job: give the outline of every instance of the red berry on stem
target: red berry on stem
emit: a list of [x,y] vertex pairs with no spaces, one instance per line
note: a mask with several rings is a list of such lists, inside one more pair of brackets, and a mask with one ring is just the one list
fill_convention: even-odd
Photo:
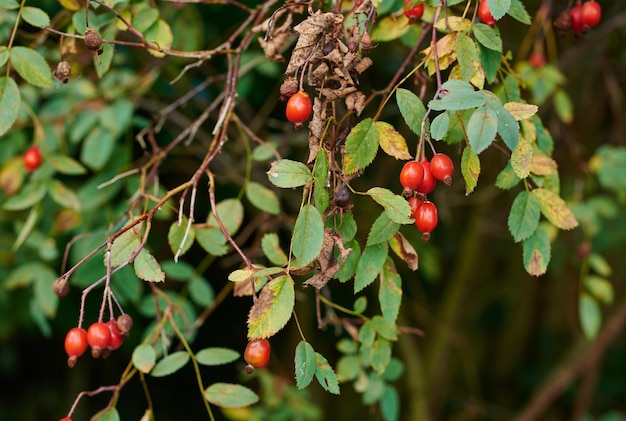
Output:
[[416,196],[414,196],[410,198],[409,197],[408,202],[411,208],[411,214],[414,219],[418,208],[420,207],[423,202],[424,204],[424,200]]
[[595,0],[591,0],[586,2],[582,5],[581,14],[581,18],[582,24],[589,27],[593,27],[597,26],[600,21],[601,17],[601,6]]
[[423,15],[424,11],[424,3],[420,1],[419,3],[414,0],[406,0],[404,4],[404,15],[410,20],[415,21],[421,19]]
[[420,162],[420,164],[423,168],[424,172],[424,176],[421,184],[415,191],[421,194],[426,195],[430,193],[434,190],[436,184],[436,180],[433,176],[430,164],[424,156]]
[[484,23],[488,25],[493,25],[496,21],[491,12],[488,5],[488,0],[481,0],[478,7],[478,11],[477,11],[479,19]]
[[429,201],[425,201],[417,210],[415,217],[415,223],[417,227],[422,233],[422,239],[426,241],[430,240],[430,234],[435,228],[437,224],[438,220],[438,212],[435,204]]
[[65,417],[59,420],[60,421],[71,421],[73,420],[69,417]]
[[66,335],[64,344],[65,350],[68,356],[68,365],[70,368],[74,366],[78,357],[79,357],[86,351],[88,344],[87,336],[87,332],[82,328],[75,327],[69,330]]
[[301,90],[290,97],[286,106],[286,116],[289,121],[297,125],[306,121],[310,116],[312,109],[312,104],[309,95],[305,91]]
[[546,63],[546,58],[544,54],[540,52],[534,51],[529,55],[530,56],[528,60],[531,66],[536,69],[542,68]]
[[110,343],[111,339],[111,334],[109,328],[106,323],[100,322],[95,322],[88,328],[87,333],[87,340],[92,350],[92,356],[96,358],[100,357],[102,351],[108,347]]
[[35,145],[36,146],[32,146],[26,150],[23,156],[24,165],[29,172],[31,172],[39,168],[42,162],[42,156],[41,151],[39,147]]
[[111,350],[116,350],[122,345],[123,339],[121,332],[116,321],[112,319],[106,323],[109,329],[111,337],[108,347]]
[[264,338],[249,341],[244,352],[244,359],[248,365],[245,370],[250,373],[256,368],[264,367],[268,363],[270,355],[270,344],[268,340]]
[[408,161],[403,167],[400,173],[399,177],[401,185],[407,190],[414,191],[419,188],[423,181],[424,175],[424,168],[419,162],[415,161]]
[[447,155],[440,153],[434,155],[430,162],[430,167],[433,177],[438,180],[444,182],[448,186],[450,186],[452,182],[452,178],[454,171],[454,165],[451,159]]
[[574,33],[579,34],[583,32],[582,8],[579,2],[570,10],[571,24],[571,28]]

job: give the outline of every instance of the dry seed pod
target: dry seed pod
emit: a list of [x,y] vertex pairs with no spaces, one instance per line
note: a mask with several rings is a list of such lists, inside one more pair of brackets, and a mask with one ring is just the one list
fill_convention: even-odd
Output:
[[127,314],[123,314],[119,316],[118,317],[116,321],[116,322],[122,336],[127,336],[129,332],[133,325],[133,321],[131,316]]
[[71,68],[69,62],[65,61],[62,61],[57,64],[57,66],[53,72],[53,76],[58,80],[63,83],[67,83],[69,78],[71,74]]
[[568,31],[572,26],[572,19],[570,13],[567,11],[562,11],[557,17],[554,21],[554,26],[558,29],[562,31]]
[[102,40],[98,33],[92,28],[87,28],[85,32],[85,36],[84,40],[87,47],[88,48],[93,51],[99,51],[101,48]]
[[299,91],[299,83],[297,79],[293,77],[287,77],[280,87],[281,101],[285,101]]
[[68,294],[69,290],[69,286],[66,278],[59,278],[54,281],[53,288],[55,294],[60,298],[64,297]]

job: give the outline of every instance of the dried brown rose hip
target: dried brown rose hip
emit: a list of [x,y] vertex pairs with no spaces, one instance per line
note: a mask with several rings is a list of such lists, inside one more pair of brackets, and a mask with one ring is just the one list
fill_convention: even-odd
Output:
[[116,320],[118,328],[122,337],[127,337],[129,332],[133,325],[133,321],[131,316],[127,314],[123,314],[119,316],[118,316],[117,320]]
[[93,51],[99,51],[101,48],[102,40],[98,33],[92,28],[87,28],[85,31],[85,36],[84,40],[87,47],[88,48]]

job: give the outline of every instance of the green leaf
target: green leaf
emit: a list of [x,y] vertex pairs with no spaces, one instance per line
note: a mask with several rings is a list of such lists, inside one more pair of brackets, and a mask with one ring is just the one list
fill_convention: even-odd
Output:
[[516,243],[525,239],[535,231],[538,225],[540,216],[540,202],[534,195],[530,194],[526,191],[521,191],[512,204],[510,213],[508,219],[508,227]]
[[579,315],[581,327],[584,334],[589,341],[594,340],[598,333],[602,323],[602,314],[598,303],[588,293],[581,293],[579,300]]
[[386,244],[378,244],[373,246],[367,246],[364,251],[357,265],[354,284],[354,292],[357,293],[372,283],[381,271],[382,269],[388,254],[388,249]]
[[541,205],[541,212],[552,224],[561,229],[566,230],[572,229],[578,226],[578,223],[573,214],[563,199],[554,193],[548,190],[539,188],[530,191],[534,195],[538,198]]
[[598,176],[598,181],[602,187],[612,190],[617,193],[626,190],[626,178],[624,174],[626,170],[626,147],[619,147],[608,145],[603,145],[598,147],[590,161],[589,166],[592,172]]
[[414,223],[413,219],[410,217],[411,213],[411,209],[406,199],[401,196],[395,194],[387,189],[379,187],[374,187],[367,191],[367,193],[371,198],[382,206],[383,206],[390,220],[399,224],[410,224]]
[[507,13],[512,17],[522,23],[529,25],[531,24],[531,18],[525,8],[524,4],[519,0],[511,0],[511,5]]
[[29,6],[25,6],[22,10],[22,17],[26,22],[35,27],[44,28],[50,25],[50,18],[46,12],[39,8]]
[[324,236],[324,223],[318,210],[313,205],[304,205],[300,211],[293,230],[292,245],[292,250],[293,254],[296,258],[296,267],[301,267],[306,265],[315,259],[321,253]]
[[18,86],[12,78],[4,77],[0,77],[0,136],[4,135],[14,124],[18,116],[21,102],[21,98]]
[[115,138],[111,132],[98,126],[96,126],[89,134],[83,143],[80,155],[80,160],[89,168],[95,171],[101,170],[109,160],[113,153],[115,148]]
[[143,280],[150,282],[165,282],[165,275],[156,259],[148,250],[143,248],[134,261],[134,269],[136,276]]
[[590,275],[585,278],[583,282],[585,287],[590,293],[594,298],[600,301],[606,305],[612,304],[614,299],[614,290],[612,285],[610,281],[595,275]]
[[363,296],[359,296],[355,301],[353,305],[353,308],[354,312],[359,314],[363,314],[367,308],[367,297]]
[[118,412],[116,408],[114,406],[113,408],[107,409],[103,409],[103,410],[99,412],[91,418],[91,421],[120,421],[120,417]]
[[379,144],[379,133],[371,118],[368,118],[358,123],[350,132],[346,139],[345,148],[346,153],[343,155],[344,171],[347,174],[352,174],[368,166],[374,159],[377,153]]
[[192,277],[189,283],[189,290],[190,298],[197,304],[202,307],[207,307],[213,303],[215,298],[215,294],[213,288],[209,282],[203,277],[197,276]]
[[420,98],[412,92],[403,88],[399,88],[396,92],[396,99],[398,107],[402,116],[410,130],[417,135],[421,135],[421,129],[422,121],[426,113],[426,109]]
[[495,51],[502,52],[502,40],[500,36],[496,30],[490,26],[480,22],[473,24],[472,31],[476,39],[480,44],[489,49]]
[[494,83],[498,74],[499,69],[502,62],[502,52],[490,49],[479,43],[478,46],[480,54],[481,65],[485,74],[486,81],[489,83]]
[[488,2],[489,9],[496,20],[500,19],[505,15],[509,9],[511,5],[511,0],[487,0]]
[[588,258],[589,264],[592,270],[602,276],[607,277],[611,276],[612,272],[612,269],[608,262],[602,255],[595,253],[591,253]]
[[487,148],[492,143],[495,138],[498,125],[496,112],[489,108],[479,108],[472,114],[467,127],[467,134],[470,145],[475,153],[479,154]]
[[226,408],[235,408],[249,406],[258,402],[259,398],[257,394],[248,388],[238,384],[220,383],[214,383],[205,390],[204,395],[209,402],[219,407]]
[[380,401],[380,406],[381,412],[385,421],[396,421],[399,419],[400,409],[400,399],[396,388],[390,385],[385,385],[384,391]]
[[[129,229],[115,239],[111,247],[111,266],[116,267],[129,261],[140,245],[141,232],[143,223],[139,223],[139,224]],[[134,221],[130,221],[124,226],[127,226]],[[105,256],[104,264],[106,265],[106,258]]]
[[132,356],[132,361],[134,366],[140,371],[144,373],[149,373],[155,365],[156,361],[156,353],[153,347],[149,345],[138,345],[134,350]]
[[315,354],[316,358],[316,366],[315,376],[320,384],[324,389],[330,393],[338,395],[340,394],[339,384],[335,373],[324,356],[316,352]]
[[[180,219],[173,222],[170,226],[168,233],[168,243],[173,254],[178,257],[184,255],[192,246],[195,240],[195,230],[193,226],[189,226],[189,219],[183,215]],[[185,233],[187,234],[185,238]]]
[[154,377],[162,377],[167,376],[174,373],[186,365],[190,359],[189,354],[185,351],[177,351],[167,356],[158,362],[153,369],[150,374]]
[[221,231],[216,228],[212,228],[194,227],[196,242],[208,253],[215,256],[222,256],[228,252],[228,247],[226,244],[226,239]]
[[103,44],[102,47],[103,53],[97,56],[95,54],[93,60],[96,71],[98,78],[102,79],[109,70],[113,60],[115,50],[111,44]]
[[527,141],[522,138],[518,143],[516,148],[512,151],[511,158],[510,162],[515,174],[518,178],[522,179],[526,178],[530,174],[530,170],[532,161],[533,152],[532,145]]
[[295,367],[296,385],[298,389],[305,389],[311,382],[316,373],[317,367],[316,358],[316,354],[313,347],[308,342],[300,341],[296,348],[294,360]]
[[318,210],[321,213],[325,212],[329,205],[330,201],[328,189],[325,187],[328,179],[329,165],[327,156],[325,151],[321,150],[317,155],[314,166],[314,185],[313,198],[315,206]]
[[496,179],[495,185],[499,188],[504,190],[508,190],[512,188],[518,184],[521,180],[516,174],[511,165],[511,162],[509,161],[506,166],[498,175]]
[[[172,47],[173,37],[172,31],[168,23],[161,19],[158,19],[144,34],[146,40],[160,49],[168,49]],[[156,57],[160,58],[165,56],[165,54],[159,51],[153,50],[148,50],[149,53]]]
[[378,297],[383,318],[390,324],[395,324],[399,311],[402,298],[402,280],[398,273],[392,260],[388,258],[383,268],[380,279],[380,287]]
[[523,248],[523,255],[524,267],[529,274],[535,276],[540,276],[546,272],[549,261],[550,261],[551,249],[548,233],[540,224],[533,234],[524,241]]
[[286,254],[280,246],[278,235],[275,233],[266,233],[263,237],[261,242],[261,246],[263,251],[265,255],[274,265],[281,266],[288,264],[288,258]]
[[473,192],[477,184],[481,169],[480,162],[478,155],[475,153],[471,147],[465,147],[463,151],[461,162],[461,172],[463,176],[466,186],[466,196]]
[[485,104],[485,97],[480,93],[472,90],[462,89],[458,89],[456,90],[450,91],[441,98],[442,99],[431,100],[428,105],[432,109],[438,111],[446,110],[455,111],[469,109],[479,107]]
[[374,343],[370,351],[371,365],[375,372],[379,375],[383,373],[386,369],[391,359],[392,352],[390,343],[387,339],[378,338]]
[[392,221],[388,216],[386,211],[383,211],[379,216],[373,223],[367,238],[367,246],[383,243],[389,240],[398,230],[400,226],[398,223]]
[[161,262],[161,266],[166,275],[168,279],[172,279],[185,282],[189,281],[192,278],[197,276],[195,273],[195,268],[191,265],[185,262],[181,261],[176,262],[172,260]]
[[360,361],[358,357],[353,355],[347,355],[340,358],[337,363],[337,378],[339,383],[356,380],[362,372]]
[[377,335],[387,340],[392,341],[396,341],[398,338],[398,330],[395,322],[391,322],[380,315],[376,315],[371,319],[371,323],[377,333]]
[[62,174],[71,175],[78,175],[85,174],[87,171],[85,167],[77,161],[72,158],[68,156],[62,155],[51,155],[46,157],[46,161],[58,172]]
[[54,87],[54,83],[49,65],[41,54],[33,49],[21,46],[16,46],[11,48],[10,57],[11,63],[19,75],[31,85],[42,88],[49,88]]
[[431,126],[431,137],[436,140],[441,140],[445,137],[448,132],[450,121],[449,115],[447,112],[443,112],[433,119]]
[[159,17],[159,10],[145,5],[144,7],[140,7],[137,11],[132,18],[132,24],[135,29],[140,32],[144,32],[149,28],[156,22]]
[[512,151],[516,148],[519,137],[519,125],[515,119],[500,103],[490,102],[488,108],[496,112],[497,118],[497,130],[502,139],[509,149]]
[[405,138],[390,124],[379,120],[374,123],[378,131],[380,148],[388,155],[397,159],[406,160],[413,158],[412,157],[408,150]]
[[401,377],[405,370],[404,364],[401,360],[392,357],[392,358],[388,365],[386,370],[381,376],[381,378],[387,381],[392,382],[396,381]]
[[571,100],[566,92],[562,89],[558,89],[554,95],[554,106],[558,116],[565,123],[570,123],[573,121],[574,113],[574,106]]
[[259,183],[250,181],[246,185],[246,196],[251,203],[260,210],[277,216],[280,212],[280,206],[278,198],[275,193]]
[[197,362],[202,365],[211,366],[223,365],[228,364],[235,361],[240,357],[240,353],[232,349],[215,347],[211,347],[209,348],[205,348],[197,352],[196,357]]
[[313,175],[307,166],[301,162],[287,159],[283,159],[272,162],[270,169],[267,173],[269,181],[276,186],[282,188],[293,188],[303,186],[313,181]]
[[[244,207],[239,199],[232,198],[230,199],[226,199],[216,204],[216,211],[228,234],[232,235],[236,233],[242,225],[244,216]],[[219,227],[217,221],[211,211],[207,219],[207,225],[217,228]]]
[[19,4],[16,0],[0,0],[0,8],[9,10],[19,8],[20,5]]
[[46,193],[46,184],[42,182],[30,182],[24,186],[24,187],[19,193],[5,201],[2,206],[3,209],[13,211],[26,209],[34,205],[42,200]]
[[361,251],[360,244],[355,240],[351,240],[350,242],[346,242],[345,245],[348,248],[352,248],[352,252],[348,255],[347,259],[343,262],[341,268],[334,274],[335,278],[342,282],[346,282],[350,279],[355,275],[357,266],[360,259]]
[[253,339],[270,337],[283,328],[290,319],[295,301],[295,295],[293,281],[287,276],[282,276],[272,280],[265,285],[261,291],[257,300],[252,307],[249,313],[248,320],[248,338]]
[[48,186],[48,192],[54,201],[62,207],[71,209],[79,211],[81,207],[81,205],[77,195],[73,191],[69,189],[62,183],[58,180],[49,180],[47,184]]
[[461,79],[464,81],[470,81],[479,68],[480,64],[479,51],[474,41],[462,32],[457,34],[457,60],[459,64]]
[[[384,392],[385,384],[377,373],[369,373],[367,380],[366,386],[364,388],[362,398],[362,405],[372,405],[380,401],[382,397]],[[373,348],[370,352],[371,353],[375,352]]]

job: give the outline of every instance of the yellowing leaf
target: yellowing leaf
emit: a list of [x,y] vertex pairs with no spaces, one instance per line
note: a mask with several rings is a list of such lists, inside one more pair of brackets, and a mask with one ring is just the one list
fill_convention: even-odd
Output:
[[542,155],[533,155],[531,160],[530,171],[535,174],[540,175],[548,175],[554,173],[557,169],[557,163],[552,158]]
[[[452,63],[456,61],[456,33],[452,33],[446,35],[439,40],[436,45],[438,58],[439,58],[439,64],[440,70],[446,70]],[[421,52],[425,55],[425,61],[427,64],[429,75],[432,75],[435,71],[434,53],[432,47],[428,47]]]
[[511,157],[511,164],[514,171],[517,176],[522,179],[527,177],[529,175],[533,152],[531,144],[521,137],[517,146],[513,151]]
[[57,0],[64,8],[69,10],[72,11],[76,11],[80,10],[82,6],[81,5],[78,0]]
[[466,31],[472,27],[472,22],[468,19],[457,16],[446,16],[438,21],[435,25],[435,28],[440,31],[446,31],[455,32]]
[[371,35],[373,40],[377,42],[385,42],[394,40],[400,37],[410,30],[409,20],[403,15],[398,16],[386,16],[379,20],[377,20]]
[[[145,37],[148,42],[152,44],[156,44],[157,47],[161,49],[168,49],[171,47],[173,40],[173,35],[170,26],[164,20],[160,19],[145,32]],[[164,57],[165,54],[159,51],[152,50],[148,50],[150,54],[156,57]]]
[[380,147],[382,148],[385,153],[397,159],[408,160],[412,158],[411,154],[408,151],[406,141],[402,135],[396,131],[394,127],[390,124],[385,122],[377,121],[375,125],[378,131]]
[[528,104],[516,102],[509,102],[504,104],[504,108],[518,121],[526,119],[531,117],[536,114],[538,110],[538,106],[533,104]]
[[274,279],[264,286],[259,295],[257,300],[251,308],[248,318],[248,339],[266,338],[272,336],[284,327],[291,317],[292,310],[295,302],[294,286],[292,280],[287,276],[283,276]]
[[556,194],[548,190],[540,188],[532,190],[531,194],[535,195],[540,200],[542,213],[552,224],[561,229],[568,230],[572,229],[578,226],[578,222],[564,200]]
[[470,194],[475,189],[479,175],[481,170],[480,161],[478,156],[471,147],[465,147],[462,155],[461,166],[461,172],[463,176],[466,186],[466,196]]

